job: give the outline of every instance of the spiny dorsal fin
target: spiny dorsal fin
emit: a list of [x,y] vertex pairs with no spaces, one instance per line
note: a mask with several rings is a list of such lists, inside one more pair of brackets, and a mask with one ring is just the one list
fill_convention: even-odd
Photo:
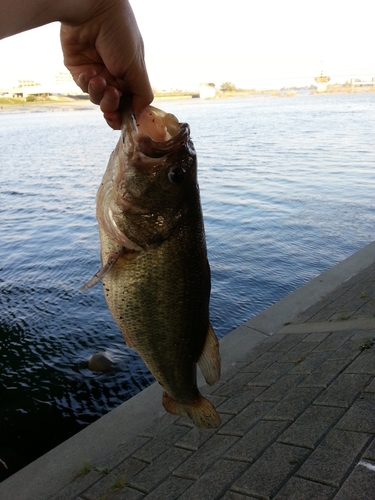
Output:
[[210,323],[208,330],[205,343],[200,357],[197,363],[204,376],[205,379],[208,384],[211,385],[215,384],[220,378],[221,366],[221,361],[219,349],[219,344],[216,335]]
[[101,281],[101,280],[109,271],[113,266],[123,251],[124,247],[121,246],[119,250],[118,251],[111,254],[108,258],[107,262],[91,279],[80,288],[80,290],[84,291],[94,286]]

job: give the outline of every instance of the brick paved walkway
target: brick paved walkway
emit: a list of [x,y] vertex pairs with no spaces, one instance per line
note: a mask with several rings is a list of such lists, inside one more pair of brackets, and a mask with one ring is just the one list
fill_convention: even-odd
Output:
[[295,500],[374,500],[375,496],[375,301],[375,263],[359,273],[252,350],[246,358],[237,362],[217,385],[203,390],[215,405],[222,419],[222,424],[218,430],[200,430],[193,427],[188,419],[166,415],[126,445],[121,446],[101,463],[90,465],[88,473],[79,475],[71,484],[54,496],[52,500],[131,500],[135,499],[160,500],[209,500],[213,499],[236,500],[256,499]]

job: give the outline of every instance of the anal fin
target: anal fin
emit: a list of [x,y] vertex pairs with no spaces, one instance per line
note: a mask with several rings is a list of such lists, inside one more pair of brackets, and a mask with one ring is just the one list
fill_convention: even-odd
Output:
[[201,354],[199,359],[197,363],[199,367],[203,374],[206,381],[210,386],[214,384],[219,380],[221,371],[221,359],[219,349],[219,343],[215,333],[210,323],[208,330],[205,343]]

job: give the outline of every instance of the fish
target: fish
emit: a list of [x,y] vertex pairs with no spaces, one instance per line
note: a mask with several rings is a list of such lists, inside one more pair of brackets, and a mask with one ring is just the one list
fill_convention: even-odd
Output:
[[166,411],[172,414],[190,417],[196,427],[203,428],[217,428],[222,421],[211,402],[202,395],[197,386],[197,364],[209,386],[219,381],[221,365],[219,343],[209,319],[209,308],[211,281],[197,175],[197,155],[191,138],[189,125],[181,122],[173,115],[151,106],[135,117],[132,112],[130,102],[123,98],[121,135],[110,158],[96,197],[96,214],[98,222],[102,268],[82,289],[87,289],[101,280],[107,305],[129,348],[135,349],[163,390],[162,403]]

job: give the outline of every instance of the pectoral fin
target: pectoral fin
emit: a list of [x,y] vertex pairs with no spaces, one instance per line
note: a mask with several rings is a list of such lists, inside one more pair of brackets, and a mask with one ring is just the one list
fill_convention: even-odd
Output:
[[197,363],[204,376],[205,379],[208,384],[211,385],[215,384],[220,378],[221,366],[221,359],[219,349],[219,342],[210,323],[208,330],[205,343],[200,357]]
[[79,289],[83,291],[88,289],[94,286],[101,281],[101,280],[109,271],[113,266],[123,251],[124,247],[119,247],[121,248],[117,251],[109,255],[108,259],[105,265],[86,283]]

